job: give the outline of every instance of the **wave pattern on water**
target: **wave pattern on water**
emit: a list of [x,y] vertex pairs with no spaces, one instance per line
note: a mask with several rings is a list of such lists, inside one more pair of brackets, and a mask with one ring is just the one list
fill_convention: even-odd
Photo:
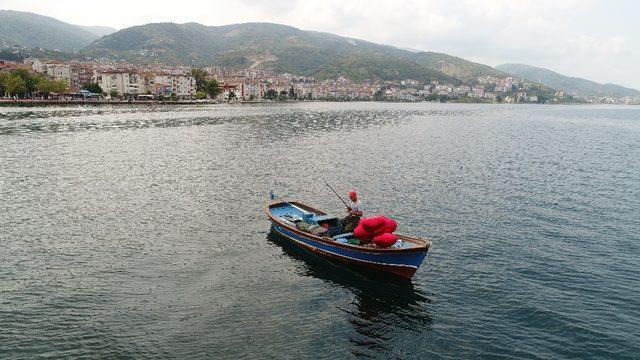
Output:
[[[355,103],[310,103],[249,106],[165,106],[0,108],[0,325],[0,358],[62,357],[155,358],[479,358],[635,358],[640,351],[639,267],[640,241],[640,109],[629,107],[529,106]],[[366,213],[383,213],[398,219],[400,232],[433,238],[434,245],[427,259],[410,284],[386,283],[312,256],[271,235],[262,208],[270,189],[341,214],[340,204],[317,178],[325,177],[343,193],[355,187],[362,195]]]
[[141,111],[145,107],[103,108],[88,107],[74,108],[59,108],[51,110],[30,111],[10,109],[0,113],[0,135],[13,135],[35,133],[60,133],[58,132],[129,130],[158,127],[168,127],[214,125],[232,123],[241,125],[254,124],[292,132],[323,131],[336,131],[360,127],[381,126],[387,123],[400,121],[410,116],[425,115],[445,115],[443,111],[433,110],[429,111],[419,110],[390,110],[386,109],[370,110],[357,109],[348,111],[325,109],[323,111],[309,112],[299,106],[285,107],[272,107],[268,113],[256,107],[236,107],[224,108],[213,106],[206,107],[186,106],[177,108],[150,107],[148,111]]

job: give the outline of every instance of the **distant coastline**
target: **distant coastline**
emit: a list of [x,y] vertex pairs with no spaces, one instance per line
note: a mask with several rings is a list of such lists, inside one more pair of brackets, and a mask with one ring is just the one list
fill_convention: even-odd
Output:
[[41,106],[64,105],[152,105],[156,104],[179,105],[208,104],[216,104],[216,102],[206,102],[191,100],[172,101],[170,100],[163,101],[157,100],[135,100],[131,101],[123,100],[44,100],[22,99],[0,99],[0,106],[9,106],[13,105],[22,106]]
[[[230,102],[191,100],[178,100],[174,101],[168,100],[66,100],[16,99],[0,99],[0,107],[14,106],[23,107],[39,107],[69,105],[90,105],[94,106],[111,105],[139,105],[143,106],[158,105],[210,105],[233,104],[271,104],[294,103],[317,102],[367,102],[390,103],[441,103],[464,104],[508,104],[499,102],[474,102],[452,101],[401,101],[385,100],[381,101],[375,100],[349,100],[333,99],[311,100],[299,100],[267,101],[261,100],[255,101],[245,100],[241,100]],[[511,105],[521,105],[525,104],[536,105],[602,105],[625,106],[629,104],[610,104],[592,103],[576,102],[574,103],[511,103]]]
[[326,33],[304,30],[282,24],[255,22],[215,26],[207,26],[196,23],[152,23],[94,34],[84,28],[49,17],[32,13],[0,10],[0,18],[7,27],[0,36],[0,94],[26,99],[45,98],[52,94],[103,98],[127,101],[131,96],[136,100],[204,100],[226,101],[281,100],[432,102],[486,103],[553,103],[562,104],[589,103],[640,105],[640,91],[615,84],[603,84],[524,64],[504,64],[493,67],[444,53],[407,50],[392,46]]

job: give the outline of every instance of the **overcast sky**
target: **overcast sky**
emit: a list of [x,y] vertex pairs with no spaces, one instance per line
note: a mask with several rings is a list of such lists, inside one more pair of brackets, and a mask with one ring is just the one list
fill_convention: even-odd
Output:
[[18,0],[0,0],[0,8],[33,12],[54,17],[62,21],[84,25],[103,25],[119,28],[153,22],[197,22],[207,25],[218,25],[254,21],[283,23],[307,30],[323,31],[404,48],[442,52],[494,66],[506,62],[516,62],[545,67],[564,74],[582,77],[600,82],[611,82],[640,89],[640,2],[629,0],[458,0],[386,1],[314,0],[227,0],[219,1],[185,0],[167,2],[139,0],[66,0],[48,1]]

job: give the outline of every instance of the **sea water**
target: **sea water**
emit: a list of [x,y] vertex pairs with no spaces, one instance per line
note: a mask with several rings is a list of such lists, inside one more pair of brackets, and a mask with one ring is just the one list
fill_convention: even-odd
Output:
[[[357,103],[293,103],[258,105],[136,106],[0,108],[0,358],[56,357],[157,358],[495,358],[639,358],[640,347],[640,107]],[[271,190],[287,199],[297,199],[338,215],[345,214],[340,202],[320,179],[325,178],[340,192],[359,191],[366,215],[383,214],[398,220],[398,232],[432,239],[430,254],[409,284],[383,282],[302,253],[269,235],[270,225],[263,211]]]

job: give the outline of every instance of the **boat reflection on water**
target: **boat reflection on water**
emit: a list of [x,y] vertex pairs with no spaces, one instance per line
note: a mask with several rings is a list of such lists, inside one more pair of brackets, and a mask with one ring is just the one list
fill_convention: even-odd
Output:
[[393,349],[398,345],[397,339],[393,341],[394,334],[409,333],[417,331],[422,332],[430,330],[432,325],[432,317],[428,310],[428,305],[432,302],[422,290],[416,288],[412,282],[394,277],[385,276],[381,277],[355,270],[345,265],[315,255],[299,247],[293,245],[272,230],[267,237],[269,241],[280,246],[286,254],[304,263],[307,276],[312,276],[349,290],[355,296],[349,308],[343,309],[349,316],[348,320],[358,335],[348,340],[356,347],[351,352],[357,356],[365,356],[374,354],[386,353],[397,356],[403,356]]

